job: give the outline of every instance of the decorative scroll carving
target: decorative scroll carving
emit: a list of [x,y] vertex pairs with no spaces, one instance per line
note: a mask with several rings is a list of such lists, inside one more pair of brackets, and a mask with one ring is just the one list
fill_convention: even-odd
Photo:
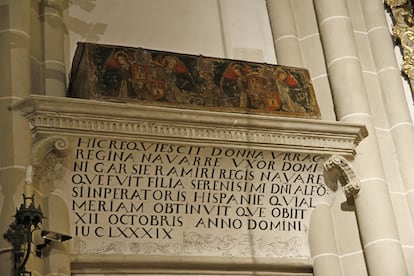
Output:
[[52,136],[41,140],[36,143],[33,148],[33,160],[34,172],[36,177],[39,181],[39,183],[41,190],[48,191],[54,190],[54,183],[55,179],[60,179],[62,172],[63,168],[63,164],[69,149],[69,143],[67,138],[59,136]]
[[325,161],[324,166],[324,174],[326,183],[331,189],[335,191],[338,187],[338,181],[342,186],[348,203],[353,204],[354,198],[360,191],[360,183],[356,176],[352,167],[350,163],[344,158],[335,154]]
[[413,6],[411,1],[407,0],[386,0],[385,3],[388,10],[392,17],[394,26],[393,25],[392,31],[394,38],[395,42],[400,46],[403,55],[403,59],[402,68],[405,75],[409,78],[411,82],[414,81],[414,27]]
[[256,257],[271,257],[273,258],[283,256],[287,257],[296,255],[307,250],[306,245],[299,237],[284,238],[276,236],[270,240],[264,236],[252,237],[244,235],[238,236],[234,236],[228,235],[222,236],[210,234],[204,235],[193,232],[183,232],[183,244],[177,243],[162,244],[157,242],[132,242],[128,243],[122,242],[114,242],[104,246],[83,251],[83,253],[92,254],[114,253],[117,254],[127,254],[131,252],[135,254],[158,255],[170,256],[177,255],[214,255],[220,253],[224,256],[229,256],[238,255],[248,257],[254,250]]
[[37,164],[41,163],[43,159],[47,154],[51,152],[57,156],[59,157],[63,157],[68,153],[69,147],[69,143],[66,137],[58,136],[52,136],[41,140],[36,143],[33,148],[33,164]]

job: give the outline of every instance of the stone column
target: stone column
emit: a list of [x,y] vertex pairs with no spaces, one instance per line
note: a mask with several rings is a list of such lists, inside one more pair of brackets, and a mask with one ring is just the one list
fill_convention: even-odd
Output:
[[44,89],[43,66],[43,45],[42,24],[40,21],[40,6],[41,0],[32,0],[31,25],[31,48],[30,46],[31,53],[31,93],[40,95],[44,94]]
[[10,109],[14,103],[30,94],[30,41],[31,37],[30,24],[31,2],[26,0],[9,0],[1,2],[0,11],[0,107],[0,197],[0,275],[11,275],[11,254],[9,250],[12,245],[2,237],[14,219],[16,208],[20,206],[23,200],[22,196],[23,192],[25,166],[30,162],[30,134],[28,125],[18,113]]
[[65,29],[63,21],[62,12],[67,4],[67,0],[44,0],[42,3],[41,16],[43,24],[44,55],[43,66],[43,73],[45,81],[44,88],[45,86],[45,94],[52,96],[66,96],[66,76],[64,60],[64,31]]
[[303,63],[299,40],[297,34],[295,18],[290,0],[267,0],[267,6],[273,34],[274,43],[275,45],[276,57],[278,64],[299,67],[303,67]]
[[[53,232],[68,235],[70,234],[69,223],[69,213],[61,191],[57,191],[56,186],[61,182],[64,169],[61,165],[66,158],[69,144],[66,138],[59,136],[46,137],[35,142],[33,146],[33,153],[34,179],[41,193],[45,195],[43,212],[46,218],[42,225],[43,228]],[[45,265],[43,275],[71,275],[70,264],[70,255],[68,252],[68,242],[64,243],[60,242],[52,242],[48,248],[46,248],[46,253],[43,258]]]
[[333,224],[330,206],[327,204],[319,204],[312,213],[311,219],[309,225],[309,245],[313,262],[314,275],[321,276],[339,276],[343,275],[341,268],[340,256],[337,248],[335,230]]
[[332,98],[326,71],[322,47],[320,41],[318,26],[315,17],[313,4],[312,0],[266,0],[269,18],[272,28],[274,43],[278,64],[290,66],[303,67],[309,70],[322,118],[325,120],[335,120]]
[[369,0],[361,2],[364,13],[364,17],[367,27],[371,46],[373,50],[373,56],[378,74],[377,76],[380,82],[384,108],[389,124],[389,130],[394,141],[395,149],[396,147],[400,171],[403,178],[404,185],[407,192],[407,197],[411,215],[414,216],[414,180],[414,171],[412,168],[412,162],[414,154],[414,130],[403,88],[400,71],[394,53],[394,46],[391,39],[390,34],[385,17],[383,3],[377,0]]
[[340,121],[347,122],[361,123],[365,124],[369,132],[369,136],[359,145],[357,157],[354,163],[361,180],[361,190],[354,200],[361,239],[369,274],[378,276],[395,275],[408,275],[400,243],[393,209],[385,181],[375,130],[370,113],[369,105],[362,76],[361,66],[353,34],[353,30],[345,0],[334,1],[330,0],[318,0],[314,2],[328,69],[337,115]]

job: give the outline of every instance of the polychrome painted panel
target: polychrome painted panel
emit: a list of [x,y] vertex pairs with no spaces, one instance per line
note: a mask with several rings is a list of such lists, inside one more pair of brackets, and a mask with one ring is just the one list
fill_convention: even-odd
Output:
[[90,44],[79,44],[73,64],[69,96],[110,101],[135,102],[143,104],[151,104],[172,107],[203,109],[218,111],[271,114],[309,118],[321,118],[307,69],[241,61],[190,55],[136,48]]

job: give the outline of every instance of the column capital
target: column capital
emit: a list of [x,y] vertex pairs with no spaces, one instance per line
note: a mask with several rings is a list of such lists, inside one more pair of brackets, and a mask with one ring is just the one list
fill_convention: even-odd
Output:
[[361,188],[360,182],[356,175],[352,166],[344,157],[337,155],[333,155],[325,161],[324,166],[324,175],[326,184],[334,191],[338,189],[338,181],[342,187],[346,197],[349,204],[354,204],[354,196],[357,196]]

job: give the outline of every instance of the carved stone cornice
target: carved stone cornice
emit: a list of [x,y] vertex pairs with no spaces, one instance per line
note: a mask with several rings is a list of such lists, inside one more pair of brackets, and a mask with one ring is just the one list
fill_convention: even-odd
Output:
[[347,199],[347,202],[353,204],[354,200],[354,196],[358,194],[361,188],[360,183],[355,174],[354,170],[349,162],[344,158],[340,156],[334,155],[325,161],[324,166],[324,175],[325,183],[334,191],[336,191],[338,187],[338,183],[340,183],[343,189],[343,191]]
[[403,55],[403,59],[402,68],[407,77],[412,81],[414,80],[414,26],[413,7],[410,0],[386,0],[385,3],[391,15],[393,20],[393,24],[392,31],[395,42],[400,46]]
[[248,145],[256,148],[293,151],[314,153],[348,155],[353,156],[356,145],[368,134],[365,126],[315,120],[246,114],[216,112],[158,107],[67,98],[38,96],[32,95],[13,106],[22,112],[28,121],[35,137],[57,132],[61,135],[96,135],[110,137],[122,137],[132,139],[156,139],[165,141],[188,142],[210,145],[236,145],[244,146]]

